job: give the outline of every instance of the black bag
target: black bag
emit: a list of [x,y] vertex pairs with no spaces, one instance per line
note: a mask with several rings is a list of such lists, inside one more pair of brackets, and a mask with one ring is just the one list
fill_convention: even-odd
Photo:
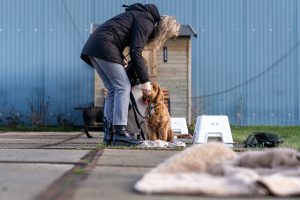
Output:
[[276,147],[280,144],[283,143],[283,139],[281,138],[277,135],[272,133],[262,132],[254,132],[248,136],[244,143],[244,147],[261,147],[259,148],[268,147]]
[[140,81],[137,75],[135,70],[134,69],[133,65],[131,61],[130,62],[129,60],[128,65],[126,69],[126,72],[131,85],[131,87],[135,86],[140,84]]

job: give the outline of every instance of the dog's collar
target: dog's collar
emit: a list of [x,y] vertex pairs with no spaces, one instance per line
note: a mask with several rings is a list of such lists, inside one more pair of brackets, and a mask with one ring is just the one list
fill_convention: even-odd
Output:
[[[154,109],[159,106],[159,102],[155,104],[151,103],[148,104],[148,119],[151,115],[152,114],[155,112]],[[164,101],[159,101],[162,102]]]

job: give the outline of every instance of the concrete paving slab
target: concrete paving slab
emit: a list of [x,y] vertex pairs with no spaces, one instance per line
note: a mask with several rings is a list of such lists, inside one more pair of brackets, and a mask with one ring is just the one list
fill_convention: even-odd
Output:
[[63,149],[68,150],[66,149],[70,150],[72,149],[75,150],[90,150],[98,148],[96,144],[87,144],[83,145],[77,144],[66,144],[62,143],[64,144],[54,145],[53,145],[45,147],[39,148],[42,149],[58,149],[65,150]]
[[[249,198],[221,198],[209,197],[197,195],[194,196],[190,195],[172,195],[168,194],[162,195],[149,195],[138,193],[134,190],[134,185],[142,176],[142,175],[150,170],[150,168],[130,167],[113,167],[97,166],[91,173],[88,177],[75,192],[72,200],[87,200],[102,199],[123,200],[127,199],[134,200],[196,200],[205,200],[209,199],[218,200],[228,199],[241,200],[249,200]],[[265,200],[274,199],[274,197],[256,197],[251,199],[260,200]],[[279,198],[286,200],[294,200],[297,198]]]
[[3,162],[42,162],[63,163],[75,163],[77,162],[84,156],[90,151],[88,150],[58,150],[50,149],[52,150],[38,149],[25,149],[27,150],[19,149],[0,149],[0,163]]
[[60,145],[45,147],[41,148],[44,149],[67,149],[72,150],[70,149],[77,150],[93,150],[98,148],[99,147],[95,144],[86,145],[70,144],[60,144]]
[[97,144],[102,143],[102,139],[101,141],[100,138],[86,138],[80,137],[82,138],[78,138],[66,141],[65,143],[68,144],[68,143],[79,144]]
[[105,149],[104,152],[99,160],[97,164],[100,165],[109,166],[113,166],[144,167],[152,167],[156,166],[161,162],[178,152],[179,151],[159,150],[127,150],[109,149]]
[[0,135],[0,139],[67,139],[71,137],[75,137],[74,136],[66,135]]
[[98,147],[98,145],[102,143],[103,137],[103,132],[90,132],[90,134],[94,137],[92,138],[87,138],[85,134],[83,134],[78,138],[73,139],[65,141],[65,142],[55,145],[48,146],[42,148],[51,149],[94,149]]
[[133,187],[136,181],[145,173],[150,170],[150,168],[132,167],[111,167],[97,166],[88,177],[81,186],[74,194],[73,200],[80,200],[84,199],[87,200],[102,199],[125,200],[123,199],[138,200],[150,199],[157,200],[175,200],[173,199],[180,200],[199,199],[199,197],[195,197],[191,196],[190,197],[182,196],[150,195],[152,196],[141,194],[135,192]]
[[[92,137],[99,138],[99,137],[103,138],[104,133],[102,131],[96,132],[98,131],[91,131],[93,132],[89,132],[89,133]],[[82,137],[86,137],[86,135],[87,134],[83,133]]]
[[40,148],[59,144],[72,139],[72,138],[81,137],[82,133],[80,132],[7,132],[9,133],[4,133],[0,134],[0,149],[9,148],[9,149],[28,148]]
[[25,139],[9,138],[10,139],[3,138],[5,139],[1,138],[0,139],[0,145],[3,144],[9,144],[7,143],[14,144],[19,144],[17,143],[24,144],[53,144],[64,141],[61,139]]
[[31,143],[27,144],[8,144],[2,143],[4,144],[0,144],[0,149],[28,149],[37,148],[42,144],[29,144]]
[[36,195],[47,189],[48,186],[73,167],[73,165],[68,165],[44,164],[6,164],[0,163],[0,199],[7,200],[30,200],[34,199]]
[[0,136],[11,135],[19,136],[26,135],[32,135],[30,136],[39,135],[60,135],[73,136],[82,134],[82,132],[0,132]]

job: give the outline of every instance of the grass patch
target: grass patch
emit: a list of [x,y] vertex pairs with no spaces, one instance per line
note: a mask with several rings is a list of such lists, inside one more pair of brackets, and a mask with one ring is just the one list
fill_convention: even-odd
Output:
[[293,148],[299,150],[300,150],[300,126],[231,126],[232,136],[235,143],[240,144],[241,144],[246,140],[247,136],[253,132],[268,132],[277,134],[282,138],[284,139],[284,143],[281,144],[280,147],[284,147]]
[[[300,126],[236,126],[232,125],[231,128],[233,139],[234,142],[238,144],[243,144],[249,134],[253,132],[269,132],[277,134],[284,139],[284,143],[279,146],[282,147],[286,147],[295,149],[300,150]],[[0,131],[4,132],[15,131],[32,132],[36,131],[36,132],[40,131],[45,132],[73,132],[81,131],[83,127],[73,126],[30,126],[21,125],[13,127],[4,126],[0,126]],[[138,147],[110,146],[106,147],[106,146],[100,143],[96,148],[101,149],[107,148],[116,149],[143,149]],[[190,131],[192,134],[194,126],[190,126]],[[79,148],[86,149],[83,145]],[[180,148],[174,150],[181,150]]]
[[85,173],[85,169],[82,167],[77,166],[77,168],[76,166],[73,170],[73,173],[77,175],[80,175]]
[[113,146],[111,145],[107,146],[102,143],[98,143],[100,144],[97,144],[96,148],[99,149],[110,149],[127,150],[157,150],[178,151],[185,149],[181,147],[169,148],[164,148],[152,147],[148,147],[132,146]]

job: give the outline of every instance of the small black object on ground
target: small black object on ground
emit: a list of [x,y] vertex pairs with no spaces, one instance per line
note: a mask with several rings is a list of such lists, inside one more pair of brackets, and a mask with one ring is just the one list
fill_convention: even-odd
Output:
[[89,133],[90,130],[101,129],[103,129],[103,108],[101,107],[97,107],[92,105],[88,107],[77,107],[74,109],[82,112],[83,122],[84,120],[83,130],[88,138],[92,138],[92,137]]
[[249,148],[257,147],[262,148],[266,147],[270,148],[279,146],[284,140],[276,134],[272,133],[264,132],[252,132],[247,138],[244,143],[244,147],[246,148],[251,147]]

